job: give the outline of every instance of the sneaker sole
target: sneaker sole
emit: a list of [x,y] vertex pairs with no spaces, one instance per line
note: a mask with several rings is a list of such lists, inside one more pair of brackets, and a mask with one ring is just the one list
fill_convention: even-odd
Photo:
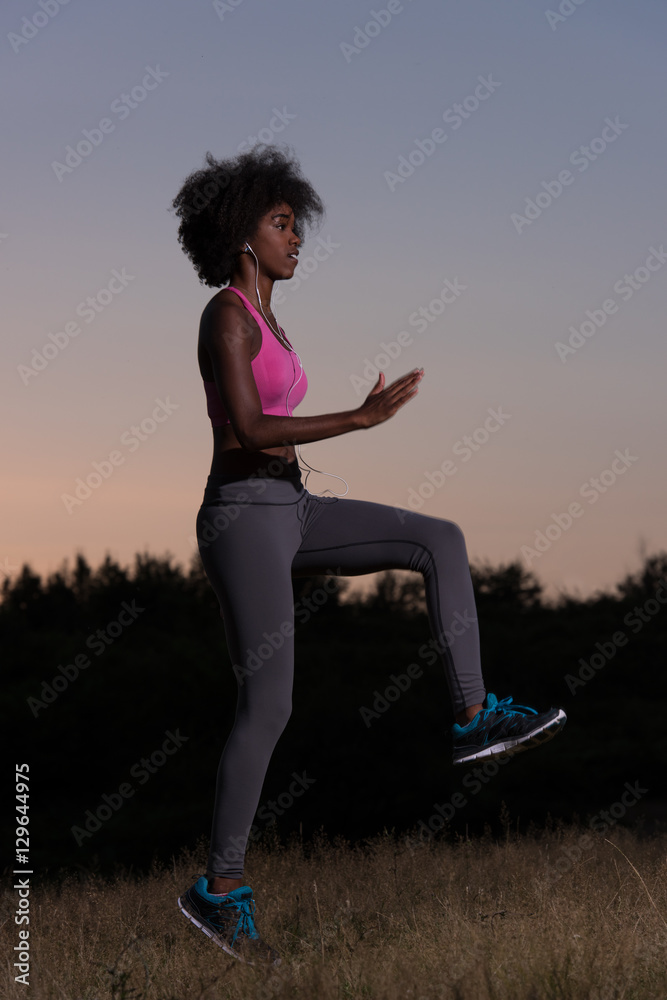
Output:
[[454,760],[455,765],[468,763],[483,758],[487,759],[504,755],[514,756],[524,751],[541,745],[552,739],[563,727],[566,721],[566,716],[564,710],[560,709],[555,719],[548,723],[540,726],[531,732],[519,738],[495,743],[476,752]]
[[[257,963],[245,958],[231,948],[227,943],[223,941],[212,931],[189,911],[184,906],[180,897],[177,900],[179,908],[183,914],[189,920],[224,951],[226,953],[243,963],[254,967]],[[277,967],[282,963],[279,957],[269,964]]]
[[193,915],[190,911],[185,908],[179,896],[178,901],[179,908],[185,917],[189,920],[229,955],[246,964],[253,965],[254,963],[246,960],[236,952],[228,945],[224,942],[212,931],[204,924]]

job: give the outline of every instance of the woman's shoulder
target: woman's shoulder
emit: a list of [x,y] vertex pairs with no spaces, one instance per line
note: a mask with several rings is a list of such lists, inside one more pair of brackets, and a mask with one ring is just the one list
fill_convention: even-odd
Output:
[[204,308],[204,314],[209,313],[214,313],[224,307],[231,306],[243,309],[244,307],[243,301],[239,295],[229,287],[221,288],[209,301]]
[[224,325],[226,320],[233,320],[238,321],[241,317],[246,318],[247,312],[241,298],[233,291],[227,287],[218,291],[208,302],[202,311],[200,325],[200,332],[204,333],[219,326]]
[[199,337],[200,344],[207,347],[221,336],[228,342],[230,333],[235,332],[234,340],[238,336],[245,340],[249,339],[253,355],[258,352],[261,341],[261,332],[253,317],[245,307],[242,299],[229,288],[223,288],[210,299],[202,313],[200,322]]

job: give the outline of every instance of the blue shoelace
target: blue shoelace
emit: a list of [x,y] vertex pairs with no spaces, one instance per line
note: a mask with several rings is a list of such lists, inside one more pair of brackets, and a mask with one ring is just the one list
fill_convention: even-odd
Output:
[[530,714],[537,715],[537,711],[531,707],[512,704],[513,698],[509,696],[499,701],[494,694],[488,694],[488,700],[494,699],[487,707],[482,709],[471,723],[469,723],[473,730],[483,723],[493,714],[499,714],[509,716],[525,716]]
[[239,918],[232,938],[231,945],[233,947],[239,934],[244,932],[250,939],[255,939],[259,937],[259,933],[255,927],[253,919],[253,915],[255,911],[255,901],[252,897],[239,901],[235,900],[231,901],[235,909],[239,910]]
[[513,697],[506,697],[483,711],[486,712],[501,712],[512,715],[513,714],[519,715],[538,714],[536,710],[527,706],[515,705],[510,706],[513,701]]

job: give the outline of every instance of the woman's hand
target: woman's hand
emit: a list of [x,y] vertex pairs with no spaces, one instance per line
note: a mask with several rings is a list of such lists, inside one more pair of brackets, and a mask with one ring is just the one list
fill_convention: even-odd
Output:
[[359,415],[362,427],[367,428],[383,422],[392,416],[418,392],[417,383],[422,379],[424,369],[416,369],[384,388],[385,376],[381,371],[377,382],[362,405],[356,410]]

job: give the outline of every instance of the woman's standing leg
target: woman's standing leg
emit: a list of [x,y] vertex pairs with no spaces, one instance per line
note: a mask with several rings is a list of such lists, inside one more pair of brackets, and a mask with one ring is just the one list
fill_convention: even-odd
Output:
[[[295,489],[284,482],[269,483],[260,500],[237,504],[235,510],[228,506],[203,506],[198,517],[198,535],[204,567],[219,601],[229,651],[238,687],[235,721],[224,748],[218,771],[207,878],[242,879],[246,845],[271,756],[291,714],[294,654],[294,617],[291,562],[301,540]],[[252,493],[242,482],[234,485],[236,497]],[[216,530],[215,519],[228,526]],[[225,514],[235,517],[229,522]],[[225,487],[228,498],[232,491]]]
[[251,887],[242,884],[246,846],[271,755],[292,711],[294,613],[290,562],[301,540],[298,507],[306,496],[299,478],[227,482],[225,477],[210,477],[197,521],[197,535],[204,568],[218,598],[238,687],[235,721],[224,748],[218,771],[207,875],[199,877],[177,901],[182,913],[225,951],[243,960],[280,963],[279,955],[261,937],[253,921],[255,905]]

